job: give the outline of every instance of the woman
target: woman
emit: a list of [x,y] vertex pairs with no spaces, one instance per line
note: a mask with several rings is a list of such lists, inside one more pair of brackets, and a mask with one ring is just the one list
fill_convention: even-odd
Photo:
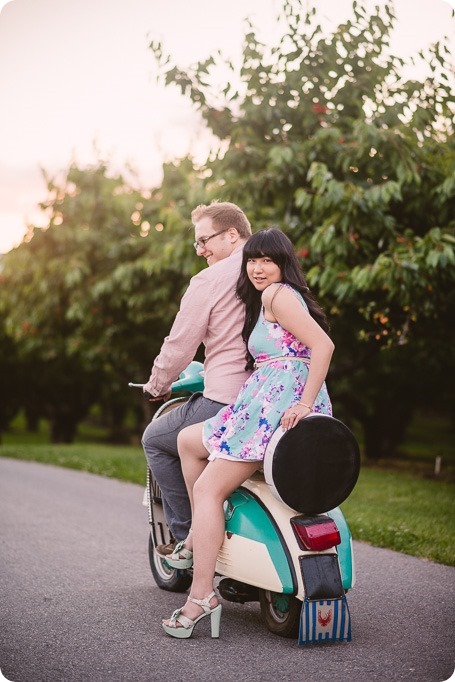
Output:
[[331,403],[324,383],[334,346],[327,333],[328,325],[325,315],[310,293],[290,240],[277,227],[256,232],[245,244],[241,272],[237,286],[237,294],[246,306],[246,317],[242,334],[247,347],[247,368],[255,369],[240,391],[235,404],[225,407],[213,418],[186,428],[180,434],[178,444],[182,467],[192,507],[192,530],[185,541],[178,544],[167,562],[175,567],[188,568],[194,563],[193,580],[190,595],[185,605],[173,613],[170,619],[163,621],[163,628],[170,635],[180,638],[190,637],[196,623],[206,616],[211,615],[212,637],[218,637],[221,607],[212,588],[218,551],[224,539],[225,522],[223,505],[228,496],[260,467],[269,441],[278,426],[289,429],[313,412],[331,415]]

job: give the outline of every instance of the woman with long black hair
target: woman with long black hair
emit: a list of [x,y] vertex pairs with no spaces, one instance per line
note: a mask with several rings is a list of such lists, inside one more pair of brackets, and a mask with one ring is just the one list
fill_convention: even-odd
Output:
[[240,276],[237,285],[237,295],[245,303],[246,313],[242,335],[247,346],[247,368],[255,369],[242,388],[235,403],[225,407],[213,418],[186,428],[180,434],[178,444],[182,467],[192,507],[192,530],[185,541],[179,543],[167,561],[174,567],[187,568],[194,564],[193,581],[189,598],[184,606],[163,622],[163,627],[168,634],[178,638],[190,637],[196,623],[206,616],[211,615],[212,636],[218,637],[221,607],[212,589],[217,555],[224,538],[224,500],[260,467],[269,441],[279,425],[284,429],[292,428],[302,419],[314,412],[332,415],[331,405],[325,382],[334,346],[328,335],[328,324],[324,313],[310,292],[290,240],[278,228],[269,228],[255,233],[245,245]]

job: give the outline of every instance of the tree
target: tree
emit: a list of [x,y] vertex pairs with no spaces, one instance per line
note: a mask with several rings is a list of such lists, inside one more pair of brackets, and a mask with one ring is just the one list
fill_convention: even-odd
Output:
[[[12,338],[7,333],[5,327],[5,309],[0,305],[0,443],[1,441],[2,433],[6,430],[10,422],[16,414],[20,406],[21,383],[24,378],[17,355],[17,349]],[[3,280],[0,275],[0,282]]]
[[189,278],[196,270],[192,232],[183,240],[184,229],[189,223],[189,201],[194,205],[202,201],[202,183],[188,158],[177,163],[164,165],[162,186],[150,192],[133,189],[121,175],[112,175],[103,161],[82,170],[73,164],[60,180],[48,179],[48,198],[40,205],[49,214],[49,226],[44,230],[31,228],[27,239],[16,249],[6,255],[3,262],[1,301],[5,307],[5,322],[14,348],[19,354],[21,371],[27,377],[21,403],[30,419],[45,416],[50,420],[53,440],[69,442],[73,439],[78,423],[86,416],[94,401],[102,404],[114,441],[124,437],[123,424],[127,410],[133,405],[140,415],[143,402],[139,393],[132,394],[126,387],[129,380],[147,380],[153,359],[170,328]]
[[[455,192],[454,95],[450,53],[443,41],[420,53],[414,61],[427,64],[429,75],[420,81],[404,79],[404,61],[388,53],[388,44],[396,19],[389,3],[369,14],[355,1],[352,16],[330,36],[324,35],[314,9],[305,11],[301,0],[286,0],[279,18],[283,37],[272,49],[260,43],[250,23],[245,39],[243,62],[238,72],[218,54],[187,69],[178,68],[159,42],[151,43],[163,83],[176,85],[189,97],[215,135],[223,142],[219,155],[207,164],[207,191],[213,196],[239,202],[258,227],[276,222],[289,234],[300,254],[309,282],[329,312],[337,350],[330,379],[338,413],[347,421],[354,418],[362,424],[368,457],[393,455],[416,406],[444,406],[446,375],[455,365],[450,311],[453,306],[455,273]],[[432,373],[423,383],[432,385],[435,396],[422,389],[422,367],[427,366],[430,354]],[[218,69],[231,69],[223,91],[216,85]]]

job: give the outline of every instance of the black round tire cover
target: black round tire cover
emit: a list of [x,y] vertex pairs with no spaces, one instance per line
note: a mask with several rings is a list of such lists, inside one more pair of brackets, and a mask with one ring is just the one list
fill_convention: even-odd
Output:
[[266,457],[272,457],[271,466],[268,460],[268,467],[272,480],[267,482],[274,488],[283,502],[296,511],[307,514],[320,514],[335,508],[349,496],[357,481],[360,468],[360,453],[356,439],[347,426],[335,418],[325,415],[312,415],[300,421],[297,426],[283,433],[272,452],[266,452]]

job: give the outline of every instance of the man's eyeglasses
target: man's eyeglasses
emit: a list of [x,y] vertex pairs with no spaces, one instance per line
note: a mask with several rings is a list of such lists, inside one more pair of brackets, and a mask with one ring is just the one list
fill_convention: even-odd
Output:
[[200,249],[204,249],[206,245],[207,242],[211,239],[227,231],[228,228],[221,230],[207,237],[204,237],[199,239],[192,244],[197,251],[198,247]]

